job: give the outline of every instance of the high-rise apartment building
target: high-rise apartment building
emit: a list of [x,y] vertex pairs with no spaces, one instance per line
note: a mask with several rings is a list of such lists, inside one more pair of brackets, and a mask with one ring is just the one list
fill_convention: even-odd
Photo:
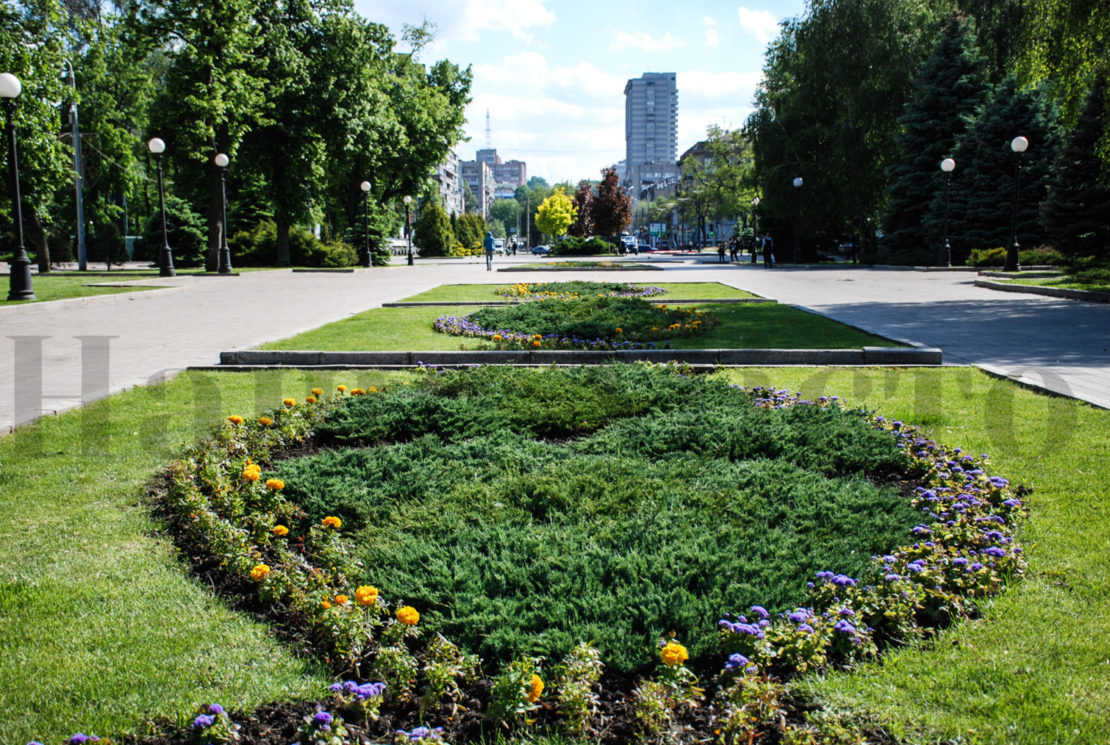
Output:
[[628,167],[653,163],[675,163],[677,156],[678,95],[675,73],[644,73],[641,78],[628,80],[625,88],[626,104],[626,163]]

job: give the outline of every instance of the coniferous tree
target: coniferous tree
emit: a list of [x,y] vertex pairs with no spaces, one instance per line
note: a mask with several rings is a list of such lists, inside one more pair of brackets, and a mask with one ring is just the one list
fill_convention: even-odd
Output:
[[434,200],[428,200],[424,204],[414,224],[413,241],[419,250],[422,257],[431,256],[448,256],[457,239],[451,228],[451,222],[445,210]]
[[1075,128],[1070,131],[1054,165],[1049,195],[1041,210],[1048,237],[1059,251],[1068,255],[1106,257],[1110,252],[1110,170],[1096,156],[1102,133],[1110,128],[1110,107],[1106,82],[1107,70],[1096,75]]
[[929,262],[936,256],[935,247],[941,239],[935,225],[925,219],[935,195],[943,191],[944,182],[939,163],[951,154],[988,91],[984,62],[978,51],[970,23],[962,17],[953,17],[934,51],[924,64],[914,85],[914,93],[899,121],[902,131],[897,140],[902,158],[889,170],[888,206],[882,221],[887,245],[894,251],[913,252]]
[[[1012,76],[996,87],[989,102],[961,140],[953,156],[959,165],[960,176],[953,180],[950,229],[954,263],[963,258],[973,249],[1008,247],[1012,241],[1016,165],[1020,166],[1020,191],[1017,195],[1017,240],[1022,247],[1031,248],[1044,242],[1044,232],[1040,222],[1039,208],[1046,195],[1050,168],[1055,158],[1057,132],[1054,113],[1041,89],[1019,90]],[[1011,141],[1019,135],[1029,140],[1028,151],[1018,156],[1011,150]]]

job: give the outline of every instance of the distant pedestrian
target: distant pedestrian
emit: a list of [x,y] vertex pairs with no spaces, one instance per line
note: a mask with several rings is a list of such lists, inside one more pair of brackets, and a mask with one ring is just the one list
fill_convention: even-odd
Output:
[[729,242],[729,251],[730,259],[729,263],[736,263],[738,259],[737,258],[739,247],[739,241],[737,237],[732,237]]
[[765,268],[772,268],[774,263],[773,246],[773,240],[770,234],[769,234],[764,237],[762,251],[763,260]]
[[758,236],[754,236],[748,246],[748,250],[750,258],[750,263],[754,264],[757,263],[758,248],[760,244],[760,240]]
[[485,253],[487,270],[492,270],[492,264],[495,245],[495,241],[492,232],[487,232],[483,245]]
[[724,243],[719,243],[717,246],[717,250],[719,259],[719,263],[725,263],[725,255],[726,247]]

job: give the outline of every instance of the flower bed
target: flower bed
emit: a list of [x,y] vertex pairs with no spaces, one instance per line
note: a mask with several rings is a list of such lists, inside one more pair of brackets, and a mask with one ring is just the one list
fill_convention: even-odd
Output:
[[[274,470],[274,458],[290,448],[306,448],[317,430],[332,440],[380,442],[380,432],[344,429],[358,408],[377,413],[392,392],[365,391],[354,404],[342,396],[286,405],[271,416],[248,422],[229,420],[172,469],[164,503],[179,540],[220,567],[221,584],[265,612],[289,634],[314,649],[341,674],[359,681],[336,690],[326,726],[335,735],[346,717],[349,731],[410,738],[423,721],[446,729],[417,732],[417,738],[442,736],[460,742],[479,733],[481,715],[512,728],[544,728],[568,734],[591,732],[601,740],[624,743],[634,736],[677,742],[707,737],[730,744],[768,735],[773,741],[816,742],[857,725],[819,712],[782,718],[788,708],[779,681],[798,673],[870,659],[882,647],[925,634],[955,618],[974,614],[976,602],[1025,570],[1021,550],[1013,544],[1013,528],[1024,512],[1019,496],[1004,479],[985,473],[985,457],[973,457],[923,438],[915,429],[861,412],[870,430],[892,440],[907,471],[916,475],[907,496],[922,516],[901,548],[878,553],[854,575],[823,569],[790,607],[772,613],[757,603],[717,622],[719,646],[705,647],[705,640],[663,635],[654,672],[643,668],[632,688],[598,687],[606,651],[575,644],[558,663],[526,655],[506,665],[483,685],[475,671],[476,660],[442,637],[428,633],[421,615],[436,609],[407,604],[362,582],[367,573],[352,556],[350,521],[333,514],[310,520],[303,506],[286,497],[296,486]],[[656,370],[704,393],[764,412],[837,417],[840,406],[834,398],[808,402],[774,390],[741,391]],[[581,403],[601,417],[592,424],[575,410],[541,420],[544,437],[566,437],[568,422],[577,434],[619,430],[619,407],[603,389],[596,399]],[[471,374],[430,375],[403,393],[414,401],[434,389],[454,401],[467,394]],[[536,420],[535,411],[515,411],[500,426]],[[644,444],[656,444],[661,458],[675,446],[655,433]],[[480,418],[453,423],[461,432],[492,425]],[[687,644],[703,648],[696,665],[688,666]],[[358,687],[379,682],[374,694],[358,701]],[[422,426],[411,410],[396,422]],[[464,700],[470,716],[448,719]],[[631,427],[609,445],[634,437],[638,427]],[[308,713],[305,727],[317,727],[316,713]],[[356,418],[385,428],[379,417]],[[322,730],[302,734],[302,744]],[[653,388],[656,404],[666,396]]]
[[581,299],[586,297],[652,297],[666,293],[664,288],[656,286],[642,286],[623,283],[607,283],[584,281],[574,281],[572,282],[547,282],[531,283],[519,282],[498,291],[499,295],[507,298],[525,300],[554,299]]

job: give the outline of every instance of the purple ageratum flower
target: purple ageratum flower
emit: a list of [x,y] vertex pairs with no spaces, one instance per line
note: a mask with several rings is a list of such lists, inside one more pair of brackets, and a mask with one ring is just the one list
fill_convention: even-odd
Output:
[[380,682],[363,684],[357,688],[355,692],[358,699],[364,701],[368,699],[382,696],[386,687],[384,683]]
[[83,743],[86,743],[93,739],[92,737],[81,732],[78,732],[69,739],[69,745],[83,745]]
[[833,584],[842,587],[853,587],[857,586],[857,580],[842,574],[836,574],[832,579]]
[[768,611],[761,606],[757,605],[753,605],[750,609],[753,614],[759,617],[760,620],[767,619],[770,615]]
[[1023,504],[1019,499],[1013,498],[1005,500],[1001,503],[1006,507],[1015,508],[1019,507]]
[[733,671],[741,667],[745,667],[749,664],[749,660],[744,655],[736,653],[729,656],[728,660],[725,665],[726,669]]
[[900,575],[893,573],[889,573],[884,576],[885,581],[890,582],[896,582],[901,579]]
[[834,626],[834,630],[842,634],[848,635],[852,635],[856,634],[856,628],[851,623],[846,620],[839,620]]
[[986,549],[984,549],[983,553],[996,558],[1002,558],[1006,556],[1006,551],[998,546],[993,546]]
[[850,617],[855,614],[854,610],[850,608],[844,607],[839,610],[838,614],[843,617]]
[[798,624],[803,623],[809,619],[809,613],[804,609],[798,609],[788,614],[788,619],[792,622]]
[[911,529],[911,533],[915,535],[931,535],[933,532],[931,528],[923,524],[919,524]]
[[958,566],[966,566],[969,562],[968,558],[962,557],[956,557],[952,560],[952,564]]
[[329,685],[329,691],[336,694],[344,691],[345,687],[343,683],[337,682]]
[[977,572],[983,569],[984,565],[978,562],[975,562],[968,567],[968,572]]
[[216,716],[223,714],[225,710],[222,706],[217,703],[212,703],[208,708],[209,713]]
[[796,628],[800,631],[808,633],[813,633],[813,627],[806,623],[802,623]]
[[208,714],[202,714],[195,718],[192,725],[193,729],[204,729],[212,726],[215,720],[213,716]]
[[318,711],[313,717],[313,722],[322,729],[327,728],[332,723],[333,719],[332,715],[326,711]]

